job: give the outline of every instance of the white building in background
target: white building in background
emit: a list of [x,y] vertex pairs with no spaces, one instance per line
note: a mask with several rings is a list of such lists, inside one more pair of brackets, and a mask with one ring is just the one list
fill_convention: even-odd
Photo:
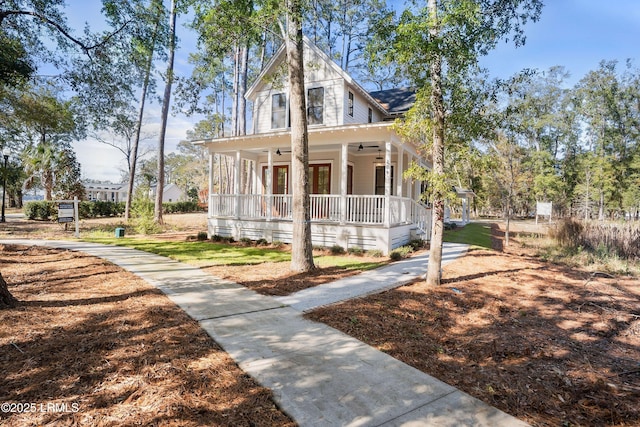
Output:
[[86,195],[86,199],[90,201],[100,201],[121,202],[125,202],[128,191],[128,184],[119,184],[95,182],[84,182]]
[[[175,184],[173,183],[165,185],[163,192],[163,202],[174,202],[185,201],[187,198],[185,193]],[[157,189],[157,185],[152,185],[149,191],[149,195],[151,199],[155,199]]]

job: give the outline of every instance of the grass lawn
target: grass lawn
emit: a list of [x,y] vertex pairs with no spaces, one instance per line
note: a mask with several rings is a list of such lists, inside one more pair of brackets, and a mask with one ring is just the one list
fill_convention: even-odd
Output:
[[[289,262],[291,258],[290,252],[286,250],[270,247],[241,246],[207,241],[170,241],[148,238],[143,239],[133,238],[93,237],[82,239],[93,243],[112,244],[129,247],[143,251],[171,258],[178,261],[201,267],[226,265],[230,266],[263,264],[268,262],[272,263]],[[346,270],[368,270],[376,268],[388,262],[388,258],[380,258],[379,262],[352,256],[346,256],[321,255],[313,257],[317,267],[336,267]]]
[[167,257],[190,264],[200,266],[223,265],[235,265],[258,264],[266,262],[284,262],[290,260],[290,253],[275,248],[249,247],[236,246],[220,243],[192,241],[168,241],[156,239],[117,238],[106,238],[97,237],[83,239],[91,242],[124,246]]
[[451,230],[445,230],[444,235],[444,242],[461,243],[490,249],[492,248],[491,239],[491,225],[487,223],[470,223],[462,227]]

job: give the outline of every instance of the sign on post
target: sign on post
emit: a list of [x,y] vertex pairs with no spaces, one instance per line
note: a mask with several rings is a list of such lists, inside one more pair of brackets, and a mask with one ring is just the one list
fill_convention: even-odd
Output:
[[545,203],[541,202],[537,202],[536,215],[536,225],[538,222],[538,216],[549,216],[549,221],[551,224],[552,210],[552,204],[551,202]]
[[75,211],[73,203],[68,203],[62,202],[58,204],[58,223],[64,223],[73,222],[75,218]]
[[76,196],[73,201],[58,201],[58,223],[64,223],[75,222],[75,237],[79,239],[79,211],[78,206],[79,202]]

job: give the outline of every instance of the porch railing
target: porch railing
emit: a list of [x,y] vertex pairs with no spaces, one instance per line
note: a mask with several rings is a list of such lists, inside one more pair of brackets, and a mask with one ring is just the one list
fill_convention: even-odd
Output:
[[384,220],[385,196],[367,195],[347,195],[347,203],[346,222],[350,223],[371,224],[383,224]]
[[[268,195],[248,195],[212,194],[209,215],[213,217],[238,217],[248,219],[279,219],[290,220],[292,216],[292,196],[280,194]],[[346,195],[346,211],[343,216],[346,223],[381,225],[385,224],[385,213],[386,201],[385,196],[373,195]],[[391,196],[389,200],[389,224],[393,225],[409,223],[415,223],[427,230],[430,223],[430,211],[425,206],[407,198]],[[312,221],[321,221],[336,222],[341,221],[341,195],[310,195],[310,212]]]

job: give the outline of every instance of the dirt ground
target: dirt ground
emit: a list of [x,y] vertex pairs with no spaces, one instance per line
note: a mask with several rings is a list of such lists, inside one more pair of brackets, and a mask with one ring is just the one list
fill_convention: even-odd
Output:
[[[329,324],[504,411],[537,426],[640,426],[640,287],[637,278],[610,276],[540,261],[519,239],[530,229],[512,223],[512,244],[505,249],[503,231],[494,226],[494,251],[476,249],[444,268],[442,286],[435,289],[418,282],[392,291],[317,310],[307,317]],[[276,409],[267,391],[254,384],[195,324],[158,292],[107,262],[73,253],[31,248],[2,248],[0,270],[9,283],[11,292],[26,303],[17,309],[0,311],[0,360],[10,376],[0,387],[0,402],[12,401],[78,403],[81,409],[75,413],[46,413],[13,415],[7,425],[44,424],[62,421],[68,425],[168,424],[171,419],[178,425],[291,425],[291,421]],[[338,270],[291,277],[280,264],[264,264],[257,268],[207,268],[211,272],[268,294],[284,294],[340,277],[344,272]],[[184,218],[166,238],[180,238],[202,230],[199,217]],[[38,230],[6,230],[0,236],[40,235]]]
[[[476,249],[444,268],[442,287],[430,288],[419,282],[380,294],[316,310],[307,317],[326,323],[525,421],[537,426],[639,426],[640,421],[640,285],[638,278],[610,276],[543,262],[520,244],[517,234],[509,247],[502,252]],[[494,226],[494,246],[500,249],[503,244],[503,232]]]

